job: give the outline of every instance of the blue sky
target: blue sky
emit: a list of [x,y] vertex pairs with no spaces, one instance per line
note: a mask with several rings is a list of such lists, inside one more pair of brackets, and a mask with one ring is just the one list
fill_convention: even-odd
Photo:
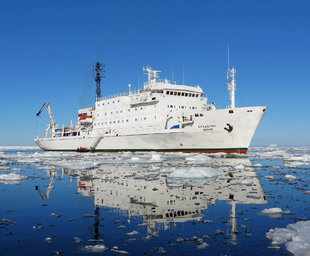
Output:
[[34,116],[45,101],[50,101],[56,123],[69,125],[71,119],[76,123],[78,108],[93,105],[95,94],[92,67],[97,60],[106,64],[106,76],[102,85],[102,94],[109,95],[128,90],[128,83],[132,84],[133,88],[142,87],[143,79],[142,66],[147,64],[163,71],[163,76],[171,80],[172,74],[177,82],[182,83],[183,71],[185,83],[189,85],[199,84],[207,94],[210,101],[216,102],[219,108],[230,104],[226,83],[227,57],[227,45],[230,44],[230,64],[237,69],[237,77],[236,106],[268,105],[269,109],[258,129],[252,144],[257,145],[277,144],[282,145],[310,145],[309,129],[310,125],[309,77],[310,69],[310,1],[182,1],[178,0],[154,1],[101,0],[83,1],[79,0],[53,1],[0,1],[0,81],[1,87],[0,106],[3,113],[0,128],[0,145],[33,145],[33,138],[38,134],[42,135],[49,120],[46,110],[39,119]]

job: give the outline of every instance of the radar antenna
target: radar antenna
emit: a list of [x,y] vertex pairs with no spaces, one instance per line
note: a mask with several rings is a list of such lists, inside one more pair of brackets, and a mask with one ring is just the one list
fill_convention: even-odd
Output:
[[100,98],[101,98],[101,88],[100,81],[101,83],[101,78],[105,78],[104,74],[105,72],[104,67],[106,66],[102,63],[98,62],[96,62],[95,67],[96,77],[95,75],[96,87],[96,100]]
[[149,85],[154,84],[157,82],[157,78],[159,78],[159,77],[158,73],[162,71],[156,70],[151,70],[153,69],[149,66],[144,66],[143,69],[143,71],[146,71],[148,75],[148,82],[145,84]]

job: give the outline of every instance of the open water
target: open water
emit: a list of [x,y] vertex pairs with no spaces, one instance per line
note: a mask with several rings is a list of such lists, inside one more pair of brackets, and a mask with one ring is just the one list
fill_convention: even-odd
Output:
[[270,146],[252,148],[247,155],[160,153],[78,153],[46,152],[30,147],[0,147],[0,255],[128,255],[294,255],[310,255],[310,171],[310,147],[284,147]]

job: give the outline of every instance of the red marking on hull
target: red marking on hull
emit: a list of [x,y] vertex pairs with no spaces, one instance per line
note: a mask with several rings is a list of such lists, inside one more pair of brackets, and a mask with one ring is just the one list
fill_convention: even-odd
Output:
[[79,152],[87,152],[91,151],[87,148],[83,147],[79,147],[79,149],[78,147],[76,151]]

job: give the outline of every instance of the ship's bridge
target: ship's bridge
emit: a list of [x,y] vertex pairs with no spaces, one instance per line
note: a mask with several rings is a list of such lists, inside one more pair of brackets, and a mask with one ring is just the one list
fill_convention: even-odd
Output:
[[197,85],[198,86],[192,86],[182,85],[172,84],[169,82],[157,82],[157,83],[145,88],[145,90],[149,90],[153,92],[158,92],[160,91],[168,95],[177,95],[181,96],[183,92],[183,97],[186,93],[190,93],[194,96],[192,97],[197,97],[204,93],[203,92],[201,88]]
[[162,71],[154,70],[153,70],[148,66],[144,68],[144,71],[147,71],[148,75],[148,80],[144,85],[144,91],[160,92],[164,93],[168,95],[188,96],[189,92],[191,95],[191,97],[197,97],[204,93],[203,92],[201,88],[197,85],[195,86],[181,85],[173,84],[167,79],[159,79],[159,77],[158,73]]

